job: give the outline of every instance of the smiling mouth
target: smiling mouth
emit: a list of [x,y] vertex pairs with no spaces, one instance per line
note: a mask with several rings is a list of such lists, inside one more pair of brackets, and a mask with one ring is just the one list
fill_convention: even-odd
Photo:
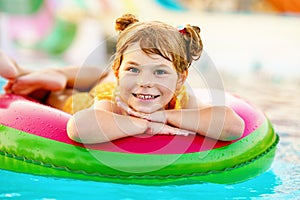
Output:
[[157,95],[143,94],[137,94],[133,93],[133,97],[134,96],[139,99],[144,100],[152,100],[160,96],[161,95]]

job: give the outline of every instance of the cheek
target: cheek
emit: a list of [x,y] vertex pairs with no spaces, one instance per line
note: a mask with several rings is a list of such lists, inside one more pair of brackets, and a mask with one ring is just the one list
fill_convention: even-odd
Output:
[[171,78],[173,79],[170,79],[164,82],[165,81],[161,81],[160,84],[164,89],[167,93],[174,93],[177,87],[177,79],[175,78]]
[[162,100],[166,103],[167,103],[174,97],[176,89],[176,85],[175,84],[169,85],[171,84],[167,85],[161,86],[161,91],[163,95],[163,99]]
[[127,87],[132,84],[132,80],[129,78],[127,77],[129,76],[120,76],[120,78],[118,80],[118,85],[121,87]]
[[129,79],[124,78],[120,78],[118,82],[118,87],[121,97],[123,97],[123,99],[127,99],[128,97],[129,96],[130,96],[132,88],[133,88],[133,81]]

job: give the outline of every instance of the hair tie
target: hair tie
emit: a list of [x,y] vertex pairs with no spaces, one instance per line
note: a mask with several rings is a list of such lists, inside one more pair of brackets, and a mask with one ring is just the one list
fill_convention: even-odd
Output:
[[178,28],[177,28],[180,33],[184,35],[187,34],[186,28],[182,26],[178,26]]

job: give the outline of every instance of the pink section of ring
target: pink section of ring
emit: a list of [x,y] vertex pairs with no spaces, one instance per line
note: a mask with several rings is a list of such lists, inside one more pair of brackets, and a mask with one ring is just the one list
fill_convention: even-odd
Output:
[[[31,134],[65,143],[96,150],[110,151],[114,152],[159,154],[175,154],[190,153],[209,150],[225,146],[237,141],[225,142],[215,140],[198,135],[181,136],[161,135],[138,135],[134,137],[129,137],[101,144],[85,145],[75,142],[69,139],[66,132],[66,125],[70,115],[56,109],[34,102],[23,97],[11,94],[0,95],[0,124],[14,128]],[[243,100],[230,94],[226,94],[226,104],[234,109],[244,120],[246,125],[244,133],[242,138],[250,134],[260,126],[266,119],[263,113],[250,104]]]

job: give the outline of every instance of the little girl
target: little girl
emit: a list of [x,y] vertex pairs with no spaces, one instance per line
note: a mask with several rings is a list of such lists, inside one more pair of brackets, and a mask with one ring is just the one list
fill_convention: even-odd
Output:
[[[225,106],[214,106],[201,103],[199,97],[189,94],[185,88],[184,84],[188,74],[188,69],[193,60],[199,59],[202,51],[202,44],[199,27],[188,25],[180,30],[161,22],[139,22],[135,16],[128,14],[116,19],[116,29],[119,33],[114,60],[112,66],[116,82],[104,82],[108,72],[103,72],[100,68],[90,67],[79,71],[79,67],[69,67],[62,69],[49,69],[37,71],[31,71],[21,67],[3,55],[0,57],[2,68],[0,74],[9,80],[4,88],[6,92],[27,95],[45,102],[47,104],[73,114],[68,123],[67,130],[69,137],[77,142],[88,143],[101,143],[124,137],[142,134],[175,134],[180,135],[199,134],[216,139],[228,141],[239,138],[244,130],[244,121],[231,109]],[[78,93],[74,93],[75,88]]]

